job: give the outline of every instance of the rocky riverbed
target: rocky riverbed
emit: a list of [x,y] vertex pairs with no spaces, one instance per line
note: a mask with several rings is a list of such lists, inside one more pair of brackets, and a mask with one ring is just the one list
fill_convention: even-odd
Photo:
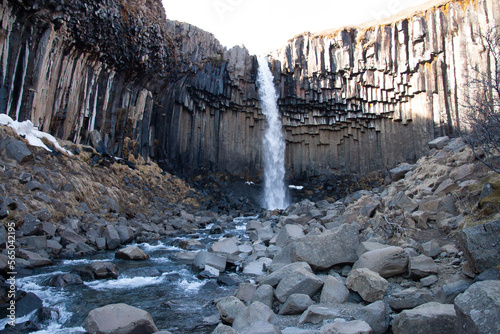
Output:
[[460,139],[439,138],[429,144],[429,153],[414,165],[404,164],[388,172],[383,187],[351,193],[340,199],[319,199],[316,193],[282,211],[263,211],[241,196],[226,196],[222,204],[207,191],[195,189],[181,179],[162,170],[153,163],[129,156],[127,160],[113,158],[104,152],[98,152],[99,140],[91,147],[62,142],[68,153],[63,153],[47,143],[52,152],[30,145],[10,128],[0,126],[1,168],[0,241],[4,248],[0,257],[2,311],[7,317],[10,300],[9,236],[15,236],[16,301],[18,322],[14,328],[5,323],[4,333],[48,333],[89,332],[152,333],[162,330],[178,333],[416,333],[493,333],[499,330],[500,299],[499,262],[500,255],[499,178],[482,165]]

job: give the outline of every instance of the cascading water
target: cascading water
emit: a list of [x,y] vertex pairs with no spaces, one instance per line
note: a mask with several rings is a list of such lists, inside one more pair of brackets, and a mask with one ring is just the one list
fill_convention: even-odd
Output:
[[262,110],[267,119],[268,123],[263,139],[264,182],[264,207],[271,210],[278,209],[284,209],[288,206],[286,189],[284,180],[285,174],[285,142],[282,130],[282,126],[277,105],[277,96],[273,81],[273,76],[269,68],[267,59],[259,56],[258,61],[259,66],[258,71],[259,97],[260,96]]

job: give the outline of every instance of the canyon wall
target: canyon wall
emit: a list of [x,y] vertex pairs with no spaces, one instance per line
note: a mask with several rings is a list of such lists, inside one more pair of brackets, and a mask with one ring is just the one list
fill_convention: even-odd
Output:
[[[38,1],[3,0],[0,15],[2,22],[0,37],[0,111],[20,120],[29,119],[43,130],[70,141],[88,143],[90,131],[99,131],[109,152],[124,157],[131,153],[153,158],[172,170],[196,171],[201,169],[224,172],[258,180],[262,169],[261,139],[266,123],[259,106],[257,83],[257,60],[243,47],[223,48],[213,35],[188,24],[166,20],[160,0],[102,0],[80,1],[46,0]],[[317,34],[301,34],[270,56],[270,61],[279,95],[279,104],[287,140],[287,171],[290,178],[305,175],[357,173],[392,167],[401,162],[412,161],[425,152],[427,142],[439,135],[452,134],[460,124],[460,100],[468,93],[468,74],[472,65],[486,70],[492,63],[478,35],[500,23],[500,6],[496,0],[453,1],[365,27],[348,28]]]

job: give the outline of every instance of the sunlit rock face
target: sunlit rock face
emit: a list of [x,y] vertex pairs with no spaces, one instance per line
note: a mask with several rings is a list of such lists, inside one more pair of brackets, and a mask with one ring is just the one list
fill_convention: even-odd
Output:
[[[224,49],[213,35],[188,24],[167,21],[160,0],[61,1],[57,0],[29,1],[3,0],[0,10],[2,21],[0,40],[0,111],[20,120],[29,119],[43,130],[75,142],[89,143],[89,131],[99,130],[108,151],[114,155],[125,156],[131,153],[153,158],[171,169],[190,171],[205,169],[258,179],[262,176],[262,136],[267,124],[258,102],[257,61],[244,47]],[[468,94],[467,75],[471,65],[486,69],[489,59],[476,33],[484,33],[488,27],[500,24],[500,5],[494,0],[453,1],[369,27],[343,29],[317,35],[305,34],[295,37],[283,48],[273,53],[271,61],[286,140],[286,167],[288,176],[364,172],[393,166],[401,162],[414,160],[424,152],[427,142],[442,134],[450,134],[459,123],[461,98]]]

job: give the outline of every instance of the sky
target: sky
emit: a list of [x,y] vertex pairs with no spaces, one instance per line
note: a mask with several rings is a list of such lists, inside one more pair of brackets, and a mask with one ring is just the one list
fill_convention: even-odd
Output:
[[244,44],[251,54],[261,55],[278,49],[285,45],[287,41],[296,35],[306,31],[317,32],[349,25],[354,25],[387,17],[396,14],[403,9],[421,4],[429,0],[261,0],[162,0],[168,18],[192,24],[212,33],[223,45],[229,47]]

